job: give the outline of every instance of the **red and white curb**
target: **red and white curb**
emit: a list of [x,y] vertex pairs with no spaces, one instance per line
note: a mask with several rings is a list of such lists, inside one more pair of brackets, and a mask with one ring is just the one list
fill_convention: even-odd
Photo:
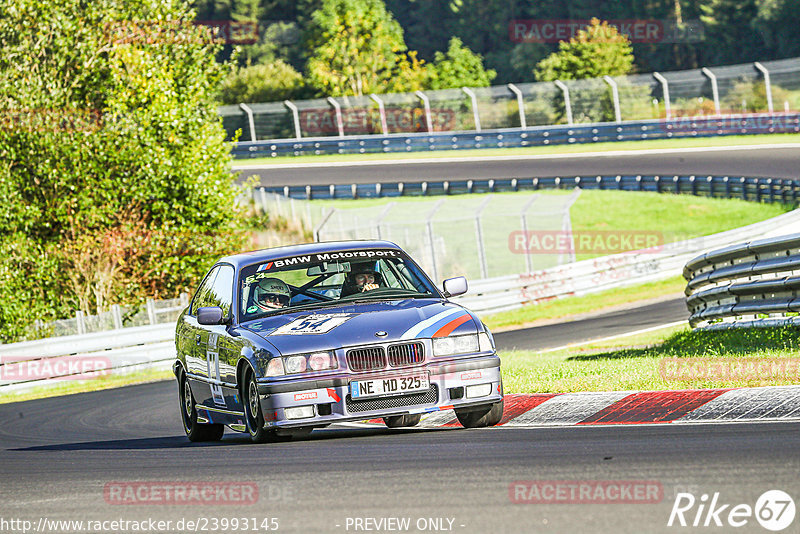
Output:
[[[506,394],[503,418],[498,426],[521,427],[596,425],[702,423],[719,422],[800,420],[800,386],[777,386],[769,387],[640,392],[636,391],[547,394]],[[419,427],[427,428],[460,427],[452,409],[424,415]],[[382,420],[371,420],[354,426],[373,426]]]

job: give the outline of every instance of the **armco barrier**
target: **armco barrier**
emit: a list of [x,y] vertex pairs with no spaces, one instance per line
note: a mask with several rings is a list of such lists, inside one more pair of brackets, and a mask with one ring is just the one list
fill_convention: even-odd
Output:
[[121,374],[148,368],[169,369],[176,356],[174,341],[175,322],[152,326],[136,327],[79,335],[54,337],[19,343],[0,345],[0,393],[37,387],[62,384],[66,380],[113,374]]
[[378,183],[364,184],[268,186],[256,188],[266,192],[299,199],[338,199],[411,196],[426,196],[477,193],[523,191],[547,189],[571,189],[575,187],[590,190],[618,190],[700,195],[721,198],[732,198],[760,202],[797,202],[800,195],[800,180],[760,177],[685,175],[609,175],[603,176],[577,176],[500,179]]
[[800,132],[800,112],[729,115],[715,117],[691,117],[662,120],[626,121],[618,123],[600,123],[584,125],[564,125],[501,129],[470,132],[405,133],[400,134],[282,139],[235,143],[231,151],[236,159],[287,156],[374,153],[394,153],[462,149],[501,148],[658,139]]
[[[641,283],[680,273],[683,266],[700,251],[732,244],[757,236],[763,236],[800,224],[800,209],[771,219],[725,232],[667,245],[657,250],[642,250],[573,263],[537,272],[471,281],[468,294],[452,299],[482,315],[515,308],[528,304],[565,296],[587,294],[612,288]],[[175,323],[154,326],[140,327],[82,335],[58,337],[0,346],[0,393],[58,384],[68,378],[89,378],[95,374],[123,373],[146,368],[168,369],[175,356],[174,337]],[[770,245],[773,255],[780,256],[779,250],[800,254],[800,233],[791,241],[780,241],[781,245]],[[713,256],[704,254],[688,265],[698,264],[698,273]],[[750,244],[751,249],[766,254],[757,242]],[[82,363],[88,362],[90,369],[85,374],[80,372]],[[777,259],[769,265],[779,265]],[[789,264],[780,263],[781,269]]]
[[774,238],[750,241],[718,249],[695,257],[686,264],[683,274],[688,283],[686,288],[687,306],[691,314],[690,323],[693,327],[722,328],[733,326],[772,326],[784,324],[800,324],[800,277],[796,274],[800,269],[800,234],[796,233]]

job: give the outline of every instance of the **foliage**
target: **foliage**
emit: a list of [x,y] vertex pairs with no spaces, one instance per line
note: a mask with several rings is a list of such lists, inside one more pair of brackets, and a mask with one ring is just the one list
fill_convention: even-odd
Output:
[[61,318],[77,307],[88,313],[148,296],[166,298],[190,288],[218,255],[241,245],[232,223],[237,217],[232,203],[237,192],[229,168],[229,151],[212,98],[223,70],[213,60],[214,47],[205,31],[191,24],[193,14],[182,1],[129,3],[121,0],[90,4],[76,0],[11,0],[0,5],[0,111],[5,120],[0,127],[0,192],[6,200],[0,210],[0,337],[6,342],[24,335],[25,327],[35,320]]
[[323,94],[332,96],[359,95],[384,92],[392,80],[398,55],[406,51],[402,29],[385,7],[382,0],[324,0],[322,7],[314,12],[308,40],[309,49],[313,51],[307,65],[308,81]]
[[289,65],[278,58],[271,63],[251,65],[234,69],[221,83],[219,98],[220,104],[232,104],[258,102],[270,102],[303,97],[305,88],[302,76]]
[[496,71],[484,69],[482,58],[463,45],[462,41],[456,37],[451,37],[446,53],[436,52],[434,63],[431,69],[431,79],[428,85],[427,89],[442,89],[462,87],[484,87],[489,86],[491,82],[496,76]]
[[323,96],[364,95],[372,93],[399,92],[469,86],[488,86],[496,75],[494,71],[484,69],[482,57],[475,54],[456,37],[451,38],[446,53],[436,52],[433,62],[428,63],[418,58],[417,51],[408,51],[403,36],[403,30],[381,0],[324,0],[321,8],[312,14],[313,26],[309,32],[308,45],[312,51],[307,66],[307,80]]
[[[733,87],[727,94],[721,103],[722,108],[735,112],[766,112],[768,108],[766,89],[766,84],[762,81],[742,80],[735,83]],[[774,109],[778,111],[782,110],[783,102],[791,100],[791,93],[779,86],[772,84],[771,89]]]
[[559,44],[559,50],[538,63],[535,74],[538,81],[570,80],[592,78],[598,78],[605,75],[618,76],[629,74],[633,68],[633,52],[630,42],[626,36],[619,34],[616,28],[593,18],[588,28],[578,31],[576,36]]

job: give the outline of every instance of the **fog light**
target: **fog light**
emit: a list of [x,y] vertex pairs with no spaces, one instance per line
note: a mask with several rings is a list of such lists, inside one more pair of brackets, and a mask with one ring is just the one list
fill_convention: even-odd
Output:
[[492,390],[492,383],[487,384],[473,385],[466,387],[466,398],[472,398],[481,397],[490,395]]
[[284,409],[284,412],[286,419],[298,419],[309,418],[314,416],[314,405],[309,406],[293,407]]
[[464,397],[464,386],[460,386],[458,387],[449,388],[449,393],[450,399],[460,399]]

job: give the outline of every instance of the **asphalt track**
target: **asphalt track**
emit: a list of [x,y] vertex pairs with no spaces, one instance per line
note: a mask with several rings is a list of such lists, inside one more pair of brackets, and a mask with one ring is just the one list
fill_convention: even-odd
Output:
[[381,182],[517,178],[528,178],[537,176],[651,175],[693,174],[700,175],[759,176],[781,178],[797,178],[800,165],[800,148],[794,146],[775,148],[752,147],[665,150],[618,153],[601,153],[593,155],[518,156],[454,158],[449,161],[426,160],[422,162],[404,161],[396,163],[338,162],[334,165],[321,163],[307,164],[281,164],[249,166],[242,159],[235,163],[243,167],[241,177],[258,176],[262,186],[368,183]]
[[674,298],[669,300],[629,309],[600,314],[576,321],[569,321],[543,326],[537,326],[494,334],[497,350],[541,350],[622,334],[688,319],[689,315],[684,298]]
[[[0,527],[3,519],[54,520],[170,520],[174,523],[183,518],[277,518],[280,532],[356,532],[355,519],[410,518],[409,532],[432,531],[430,519],[438,519],[441,532],[669,532],[667,521],[678,493],[707,494],[720,493],[720,502],[753,506],[763,492],[774,488],[799,496],[800,423],[632,426],[627,425],[557,428],[428,429],[332,428],[316,431],[306,439],[255,446],[242,434],[228,433],[220,444],[190,444],[183,435],[178,413],[177,386],[171,381],[0,406]],[[205,505],[116,504],[103,493],[107,485],[133,482],[169,483],[204,481],[253,483],[259,490],[255,504],[226,505],[224,500]],[[514,481],[648,481],[662,488],[655,503],[512,503]],[[575,333],[586,328],[608,336],[619,328],[639,327],[662,319],[651,310],[640,308],[574,321],[570,330],[554,325],[529,330],[532,343],[545,346],[573,341]],[[744,532],[762,531],[752,517]]]
[[[503,532],[670,532],[666,525],[678,492],[691,492],[697,499],[718,492],[723,503],[754,505],[760,494],[778,488],[797,498],[800,493],[800,457],[800,423],[635,426],[621,425],[595,427],[389,430],[384,428],[319,430],[304,440],[253,446],[242,434],[227,434],[222,442],[210,445],[190,444],[181,434],[175,382],[163,382],[106,391],[2,406],[0,410],[2,518],[41,519],[124,520],[277,517],[282,532],[355,532],[347,518],[409,517],[414,525],[421,518],[452,518],[452,531],[468,533]],[[255,483],[259,500],[250,505],[208,505],[114,504],[104,496],[105,485],[139,481],[170,483],[200,481]],[[513,503],[509,492],[512,482],[529,481],[650,481],[663,488],[656,503],[558,504]],[[751,525],[744,532],[759,531]]]

